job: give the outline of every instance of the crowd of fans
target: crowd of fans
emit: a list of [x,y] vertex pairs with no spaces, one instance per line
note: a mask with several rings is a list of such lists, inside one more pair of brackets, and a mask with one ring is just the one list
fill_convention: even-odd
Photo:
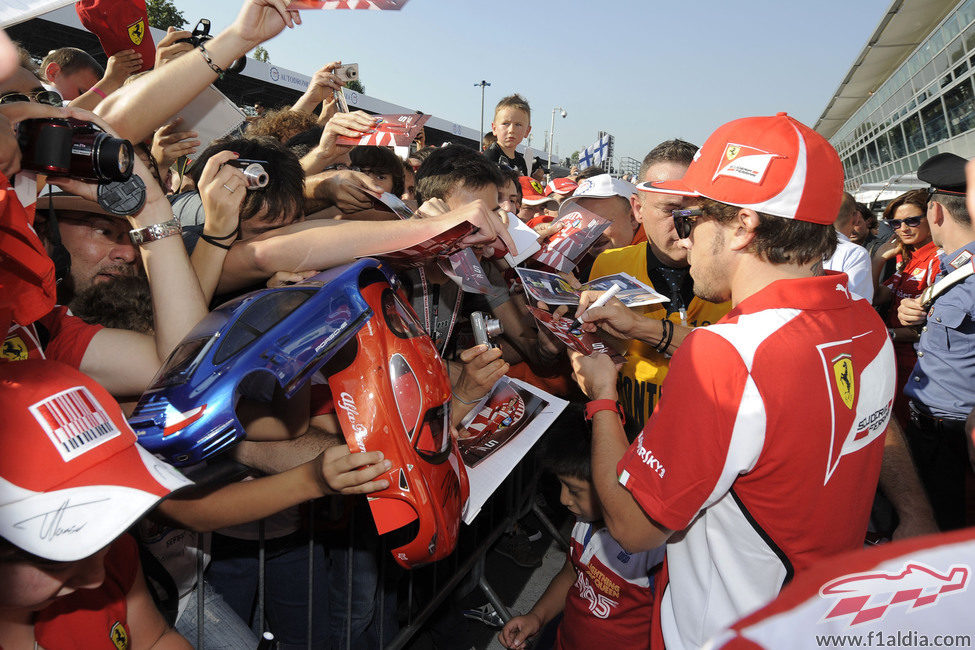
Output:
[[[330,397],[313,384],[287,398],[281,388],[243,396],[236,410],[248,436],[230,453],[252,471],[246,480],[198,487],[139,448],[125,418],[176,345],[212,307],[255,288],[283,286],[362,257],[409,248],[456,224],[476,225],[463,244],[473,248],[493,287],[487,294],[467,294],[435,263],[400,272],[404,294],[445,363],[451,380],[453,427],[506,374],[573,402],[545,435],[543,460],[561,483],[561,501],[577,519],[566,563],[533,609],[506,622],[499,638],[506,647],[523,648],[531,637],[562,648],[587,648],[612,640],[634,647],[694,648],[772,600],[796,574],[875,538],[898,539],[968,526],[968,486],[975,460],[970,434],[975,404],[975,279],[955,271],[973,265],[975,234],[966,202],[965,161],[948,153],[933,157],[917,173],[930,186],[890,201],[881,217],[843,192],[840,160],[825,139],[786,115],[729,121],[700,147],[679,138],[652,144],[633,183],[594,167],[557,179],[517,150],[531,129],[531,106],[517,93],[500,100],[480,152],[460,145],[424,146],[420,137],[403,161],[388,148],[339,144],[376,126],[376,117],[339,109],[337,61],[320,69],[295,105],[269,108],[235,134],[205,145],[177,119],[166,123],[239,57],[301,20],[282,0],[246,0],[234,23],[200,47],[184,42],[190,33],[170,28],[150,66],[134,50],[115,53],[104,70],[88,53],[65,46],[37,64],[10,42],[0,43],[0,316],[7,329],[0,366],[0,403],[8,420],[0,429],[0,647],[60,647],[73,637],[84,647],[185,647],[197,638],[197,603],[204,602],[206,648],[255,648],[258,552],[266,554],[266,621],[282,647],[305,647],[308,619],[313,647],[376,647],[397,629],[395,596],[376,571],[379,553],[363,495],[386,487],[390,461],[377,452],[352,452],[344,440]],[[571,352],[530,314],[530,302],[503,253],[517,251],[508,231],[511,220],[524,221],[544,244],[574,205],[603,217],[609,225],[567,279],[574,284],[626,272],[668,300],[631,309],[616,299],[588,310],[599,292],[583,292],[579,309],[558,308],[624,356],[620,367],[608,355]],[[99,185],[74,177],[20,173],[27,157],[17,129],[26,119],[76,117],[135,145],[134,174],[146,188],[144,202],[121,215],[99,195]],[[359,513],[353,529],[309,544],[300,524],[300,504],[323,498]],[[78,440],[43,412],[58,399],[85,405],[98,432]],[[537,565],[524,521],[502,539],[499,550],[523,566]],[[497,346],[474,345],[469,322],[473,311],[490,312],[504,328]],[[384,192],[402,198],[418,218],[395,220],[374,202]],[[271,182],[253,191],[235,159],[261,160]],[[207,565],[205,583],[196,583],[199,550]],[[351,583],[344,569],[351,553],[356,568]]]

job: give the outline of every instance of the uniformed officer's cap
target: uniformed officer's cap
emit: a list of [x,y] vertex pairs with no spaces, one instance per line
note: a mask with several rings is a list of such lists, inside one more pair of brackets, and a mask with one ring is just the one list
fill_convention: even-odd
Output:
[[966,178],[965,171],[966,159],[952,153],[939,153],[926,160],[918,169],[917,176],[919,180],[929,183],[933,189],[943,192],[965,194],[966,190]]

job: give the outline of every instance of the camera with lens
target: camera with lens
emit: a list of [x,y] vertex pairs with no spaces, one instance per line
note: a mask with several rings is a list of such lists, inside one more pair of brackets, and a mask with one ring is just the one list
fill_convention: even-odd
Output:
[[[176,40],[177,43],[189,43],[194,47],[199,47],[214,37],[210,33],[211,21],[205,18],[199,20],[190,37]],[[227,68],[226,72],[238,73],[242,71],[246,64],[246,55],[232,62]]]
[[254,190],[266,187],[269,181],[269,175],[266,171],[264,166],[268,161],[245,159],[232,159],[225,164],[241,169],[247,183],[246,190]]
[[498,338],[503,332],[502,325],[498,319],[487,317],[481,312],[476,311],[471,314],[470,318],[475,344],[476,345],[485,345],[492,347],[491,339]]
[[18,126],[18,141],[22,156],[21,165],[22,169],[55,176],[63,176],[102,184],[116,181],[126,181],[132,176],[134,161],[133,145],[127,140],[111,136],[94,123],[71,118],[35,118],[23,120]]

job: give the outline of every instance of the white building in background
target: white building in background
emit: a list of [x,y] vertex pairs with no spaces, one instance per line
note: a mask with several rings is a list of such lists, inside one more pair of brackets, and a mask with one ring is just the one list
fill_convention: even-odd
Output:
[[975,157],[975,90],[972,85],[975,68],[975,0],[894,0],[832,97],[814,128],[832,143],[843,161],[847,190],[853,192],[865,183],[883,183],[895,177],[915,172],[922,161],[939,152],[952,152],[967,158]]

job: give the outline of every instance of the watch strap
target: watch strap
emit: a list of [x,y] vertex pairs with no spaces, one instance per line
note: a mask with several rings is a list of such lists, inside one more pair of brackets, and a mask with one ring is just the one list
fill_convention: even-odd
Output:
[[621,405],[618,401],[609,399],[601,399],[587,402],[585,406],[585,420],[591,421],[596,412],[607,410],[614,411],[619,415],[621,422],[625,424],[625,416]]
[[133,244],[137,246],[171,236],[181,234],[181,226],[179,221],[174,217],[164,223],[154,224],[142,228],[130,230],[129,235]]

